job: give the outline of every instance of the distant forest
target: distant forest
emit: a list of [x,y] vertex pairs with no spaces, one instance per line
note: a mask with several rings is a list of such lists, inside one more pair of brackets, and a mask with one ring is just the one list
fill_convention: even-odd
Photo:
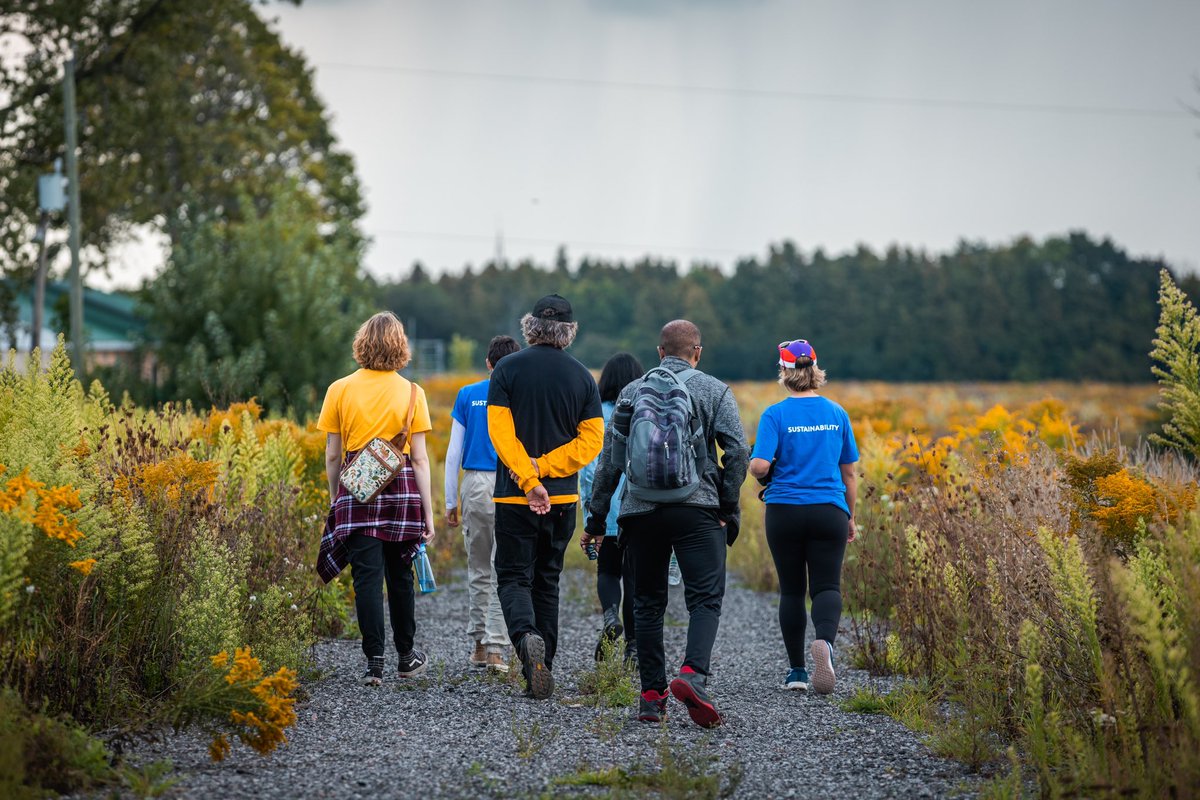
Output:
[[[418,264],[403,281],[375,285],[377,303],[396,312],[420,338],[469,338],[480,363],[489,337],[502,332],[519,337],[518,320],[543,293],[559,292],[572,302],[581,331],[570,352],[594,369],[615,352],[631,351],[647,366],[654,363],[659,328],[670,319],[687,318],[700,325],[704,344],[703,368],[725,380],[766,379],[774,376],[774,346],[783,339],[810,339],[832,378],[919,381],[960,380],[1089,380],[1137,382],[1152,381],[1149,354],[1158,319],[1157,294],[1160,260],[1134,259],[1112,243],[1076,233],[1037,242],[1024,238],[997,248],[963,242],[954,252],[939,256],[895,247],[880,255],[865,248],[832,258],[819,250],[807,255],[788,242],[772,249],[767,259],[743,259],[730,274],[703,265],[684,270],[669,262],[647,259],[630,264],[585,260],[571,266],[562,252],[553,267],[496,264],[435,280]],[[1175,276],[1194,301],[1200,294],[1200,279]]]

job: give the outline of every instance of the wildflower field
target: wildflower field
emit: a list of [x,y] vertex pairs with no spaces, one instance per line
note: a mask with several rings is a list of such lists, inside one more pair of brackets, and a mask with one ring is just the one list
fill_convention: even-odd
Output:
[[[1034,787],[1041,796],[1190,796],[1200,788],[1200,516],[1196,511],[1197,485],[1189,377],[1162,352],[1164,387],[1074,384],[914,385],[838,382],[834,364],[826,394],[847,407],[860,445],[859,540],[850,547],[843,586],[852,634],[846,656],[870,671],[912,676],[903,695],[856,698],[863,708],[888,711],[929,734],[936,750],[995,772],[992,796],[1020,796]],[[286,740],[313,642],[324,636],[353,635],[347,577],[321,587],[313,566],[328,497],[323,474],[324,439],[310,422],[268,417],[252,400],[223,409],[141,408],[115,402],[99,384],[79,385],[60,347],[47,368],[0,371],[0,795],[122,785],[137,792],[154,781],[114,757],[122,738],[193,726],[209,733],[214,761],[243,746],[267,755]],[[765,592],[776,588],[755,481],[744,486],[743,528],[729,561],[740,580]],[[435,508],[441,509],[441,468],[454,396],[475,374],[425,380],[432,411]],[[784,395],[773,382],[733,385],[751,439],[761,410]],[[442,581],[463,561],[461,535],[443,527],[430,552]],[[1194,313],[1177,297],[1176,338],[1200,334]]]

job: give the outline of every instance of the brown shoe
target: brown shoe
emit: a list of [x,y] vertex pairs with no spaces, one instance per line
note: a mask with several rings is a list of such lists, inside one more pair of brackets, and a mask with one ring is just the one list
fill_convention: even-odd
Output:
[[477,667],[484,667],[487,663],[487,656],[484,645],[480,642],[476,642],[472,654],[469,659],[470,665]]
[[486,667],[489,671],[501,673],[509,673],[509,666],[500,651],[491,651],[486,654]]

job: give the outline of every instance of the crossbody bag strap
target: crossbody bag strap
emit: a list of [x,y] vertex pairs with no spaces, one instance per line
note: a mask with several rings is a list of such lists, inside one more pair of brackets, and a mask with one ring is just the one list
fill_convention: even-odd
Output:
[[417,384],[410,382],[411,389],[409,407],[406,424],[402,431],[390,440],[401,452],[406,444],[415,415],[417,395]]

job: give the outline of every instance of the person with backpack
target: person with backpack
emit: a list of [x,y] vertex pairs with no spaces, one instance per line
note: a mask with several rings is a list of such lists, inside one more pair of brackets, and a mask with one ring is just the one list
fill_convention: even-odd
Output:
[[495,568],[498,594],[508,631],[521,662],[529,696],[547,700],[554,688],[552,669],[558,638],[559,579],[566,549],[575,530],[578,495],[577,473],[600,452],[604,429],[599,394],[591,372],[565,351],[579,330],[570,303],[554,293],[540,299],[520,323],[529,348],[505,357],[492,373],[488,396],[488,431],[503,469],[497,469],[495,489]]
[[[703,350],[699,328],[688,320],[675,320],[662,327],[658,349],[661,363],[622,390],[604,438],[604,448],[596,472],[583,539],[585,543],[604,540],[609,506],[622,473],[626,480],[620,503],[619,524],[634,567],[634,616],[641,687],[638,720],[659,723],[665,718],[668,692],[685,705],[694,723],[711,728],[724,722],[706,686],[725,589],[726,545],[732,543],[738,532],[740,488],[746,474],[749,451],[734,395],[726,384],[696,369]],[[689,614],[687,646],[679,673],[668,685],[662,628],[668,599],[668,565],[674,549],[685,583],[685,601]],[[718,464],[717,445],[724,453]]]
[[[601,661],[606,644],[615,643],[623,634],[625,638],[625,662],[636,659],[635,623],[633,617],[633,580],[631,563],[625,556],[625,549],[620,545],[618,518],[620,510],[619,495],[610,505],[605,524],[606,535],[597,553],[597,591],[603,614],[603,628],[595,649],[595,661]],[[602,370],[598,384],[604,423],[608,426],[619,393],[632,381],[642,376],[644,369],[636,357],[629,353],[619,353],[608,359]],[[586,510],[589,504],[596,467],[601,456],[597,456],[580,474],[582,507]],[[618,496],[623,486],[619,483],[616,490]]]
[[[468,634],[474,642],[469,664],[496,672],[509,672],[504,650],[510,643],[497,593],[493,563],[495,510],[493,501],[497,456],[488,434],[487,405],[490,378],[463,387],[458,393],[451,413],[452,429],[445,460],[444,492],[447,524],[453,528],[460,524],[459,468],[463,469],[461,507],[461,518],[467,561],[467,574],[469,587]],[[485,364],[490,373],[503,358],[520,350],[519,344],[510,336],[495,336],[489,344]]]
[[[776,566],[780,588],[779,622],[790,666],[783,688],[797,690],[812,688],[823,695],[833,692],[836,682],[832,656],[842,605],[840,586],[842,566],[847,543],[855,540],[857,533],[854,518],[857,490],[855,466],[859,458],[850,419],[841,406],[817,393],[827,380],[811,344],[803,339],[778,344],[779,383],[789,392],[789,397],[762,412],[749,471],[767,486],[764,493],[766,538]],[[805,601],[806,584],[810,596],[815,638],[810,648],[812,675],[807,672],[804,649],[807,620]]]
[[[390,312],[381,312],[368,319],[358,330],[353,341],[353,355],[361,369],[332,383],[327,390],[316,427],[326,433],[326,470],[332,501],[318,555],[318,572],[325,583],[333,579],[348,562],[351,566],[357,616],[367,666],[359,682],[367,686],[380,686],[383,680],[385,637],[383,589],[386,582],[388,609],[401,678],[413,677],[427,669],[428,656],[413,646],[416,629],[413,565],[420,544],[432,541],[435,531],[430,488],[430,465],[426,447],[426,433],[432,429],[425,391],[396,372],[409,363],[410,347],[402,323]],[[383,439],[402,454],[397,461],[398,472],[369,497],[358,499],[344,479],[354,473],[356,456],[373,461],[376,450],[361,452],[369,446],[389,447],[374,440]]]

